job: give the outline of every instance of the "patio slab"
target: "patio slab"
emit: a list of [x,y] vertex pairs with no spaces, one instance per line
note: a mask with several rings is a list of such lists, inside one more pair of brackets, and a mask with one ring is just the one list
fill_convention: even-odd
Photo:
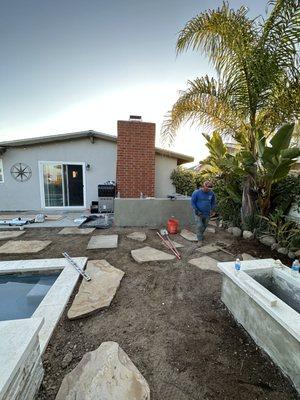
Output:
[[86,273],[91,277],[91,281],[82,280],[81,284],[78,291],[68,312],[68,318],[71,319],[82,318],[109,306],[114,297],[117,290],[124,275],[124,272],[112,266],[105,260],[92,260],[87,262]]
[[145,233],[143,232],[134,232],[132,233],[128,235],[127,234],[127,238],[128,238],[138,241],[142,242],[146,240],[147,237]]
[[100,399],[111,400],[150,400],[150,390],[147,382],[128,356],[116,342],[103,342],[97,350],[85,354],[77,366],[64,378],[55,400],[70,400],[77,399],[96,400]]
[[94,231],[96,229],[94,228],[86,228],[82,229],[75,227],[65,227],[67,228],[63,228],[61,231],[57,232],[62,235],[88,235]]
[[184,229],[180,232],[180,234],[184,239],[185,239],[189,241],[196,242],[198,241],[197,236],[196,234],[188,230]]
[[208,256],[202,256],[202,257],[189,260],[189,264],[193,265],[203,270],[209,270],[214,271],[219,273],[220,271],[217,266],[218,262],[218,261]]
[[220,247],[213,244],[207,244],[209,245],[205,245],[198,248],[197,251],[202,252],[200,253],[206,254],[221,250]]
[[176,257],[175,256],[167,253],[148,246],[147,246],[140,249],[133,250],[132,249],[131,254],[134,260],[139,263],[155,261],[165,261],[172,260]]
[[20,236],[24,234],[26,232],[24,231],[0,231],[0,240],[5,240],[15,238]]
[[44,249],[53,242],[48,240],[44,241],[35,240],[25,241],[15,241],[11,240],[3,244],[0,248],[0,254],[14,254],[37,253]]
[[118,235],[100,235],[96,236],[92,236],[88,244],[87,249],[104,249],[117,248],[118,246]]

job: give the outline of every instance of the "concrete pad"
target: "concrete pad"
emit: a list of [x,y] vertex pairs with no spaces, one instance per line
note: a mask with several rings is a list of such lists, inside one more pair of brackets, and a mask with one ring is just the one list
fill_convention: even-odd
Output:
[[172,260],[176,257],[175,256],[167,253],[148,246],[147,246],[140,249],[133,250],[132,249],[131,254],[134,260],[139,263],[155,261],[165,261]]
[[220,250],[220,247],[213,244],[207,244],[209,245],[205,245],[198,248],[197,250],[204,254],[206,254],[217,251],[222,250],[221,248]]
[[143,232],[134,232],[132,233],[128,235],[127,234],[127,238],[128,238],[138,241],[142,242],[146,240],[147,237],[145,233]]
[[44,241],[35,240],[25,241],[11,241],[13,240],[6,242],[5,244],[0,247],[0,254],[12,254],[33,253],[37,253],[44,249],[49,245],[52,243],[48,240]]
[[57,232],[62,235],[87,235],[91,233],[96,229],[94,228],[86,228],[82,229],[75,227],[65,227],[67,228],[63,228],[61,231]]
[[0,231],[0,240],[5,240],[15,238],[20,236],[24,234],[26,232],[24,231]]
[[104,400],[150,400],[150,390],[147,382],[128,356],[116,342],[104,342],[94,351],[85,354],[77,366],[64,378],[55,400],[100,400],[100,398]]
[[116,235],[104,235],[92,236],[88,244],[87,249],[102,249],[117,248],[118,244],[118,235],[114,234]]
[[109,306],[114,297],[117,290],[124,275],[124,272],[112,266],[105,260],[92,260],[87,262],[86,273],[91,277],[91,281],[82,280],[81,284],[78,291],[68,312],[68,319],[74,319],[84,317]]
[[242,253],[242,260],[244,261],[249,260],[253,260],[256,258],[247,253]]
[[180,234],[184,239],[185,239],[189,241],[196,242],[198,241],[197,236],[196,234],[188,230],[184,229],[180,232]]
[[203,256],[203,257],[192,259],[189,262],[188,260],[189,264],[196,266],[201,269],[204,270],[209,270],[214,271],[219,273],[220,271],[217,266],[218,262],[218,261],[208,256]]

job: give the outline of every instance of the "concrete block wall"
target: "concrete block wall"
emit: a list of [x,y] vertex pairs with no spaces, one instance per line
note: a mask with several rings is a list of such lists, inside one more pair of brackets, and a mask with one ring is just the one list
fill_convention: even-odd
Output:
[[117,198],[115,201],[115,225],[121,227],[151,227],[156,228],[165,227],[169,218],[174,217],[179,220],[180,228],[188,227],[194,224],[194,219],[190,202],[190,198],[173,200],[160,198],[150,199],[128,199]]
[[117,182],[118,190],[121,198],[139,198],[141,192],[148,197],[154,197],[155,193],[155,124],[137,121],[118,121],[117,156]]

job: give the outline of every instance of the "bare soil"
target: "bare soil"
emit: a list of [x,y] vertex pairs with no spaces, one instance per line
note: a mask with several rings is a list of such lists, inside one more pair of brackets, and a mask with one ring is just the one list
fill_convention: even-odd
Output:
[[[220,300],[221,275],[211,271],[204,271],[187,263],[189,259],[201,256],[195,244],[186,241],[178,235],[173,239],[185,245],[181,250],[182,261],[155,262],[138,265],[131,257],[130,250],[148,245],[165,250],[154,230],[147,230],[147,242],[141,243],[125,237],[134,229],[123,229],[97,230],[93,234],[119,233],[119,248],[110,250],[85,250],[90,236],[57,236],[58,229],[46,229],[39,228],[28,230],[21,240],[38,239],[52,240],[52,244],[37,255],[1,255],[0,260],[60,257],[63,250],[74,256],[86,256],[90,259],[105,259],[114,266],[123,270],[125,275],[110,308],[81,320],[69,321],[66,315],[71,299],[51,339],[43,358],[45,376],[37,400],[54,400],[64,376],[76,366],[86,352],[96,349],[104,341],[117,341],[149,382],[152,400],[288,400],[299,399],[289,381],[272,362],[255,344],[242,327],[237,324]],[[245,252],[257,257],[278,258],[278,254],[257,242],[234,238],[220,229],[216,234],[206,234],[206,241],[211,243],[223,241],[228,243],[227,249],[233,256],[219,251],[208,255],[220,261],[228,261]],[[290,262],[287,258],[281,257],[286,264]]]

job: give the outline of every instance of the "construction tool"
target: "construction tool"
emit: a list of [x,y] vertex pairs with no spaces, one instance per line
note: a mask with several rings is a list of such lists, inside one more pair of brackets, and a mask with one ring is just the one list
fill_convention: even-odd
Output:
[[82,269],[78,266],[74,260],[65,252],[62,253],[62,254],[69,262],[79,273],[86,281],[91,281],[91,277]]
[[172,242],[169,237],[168,232],[166,229],[163,229],[159,232],[157,232],[158,235],[162,240],[164,244],[168,249],[172,251],[172,252],[176,257],[176,258],[180,260],[181,259],[181,255],[180,254]]

